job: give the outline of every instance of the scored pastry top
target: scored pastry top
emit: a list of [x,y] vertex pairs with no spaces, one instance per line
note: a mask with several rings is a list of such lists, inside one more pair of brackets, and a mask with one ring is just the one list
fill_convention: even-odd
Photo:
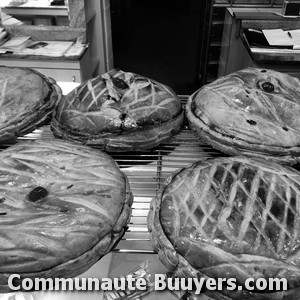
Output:
[[300,174],[290,170],[276,167],[278,165],[266,164],[258,161],[250,161],[245,158],[221,158],[201,163],[197,163],[179,173],[172,179],[171,184],[166,186],[163,191],[160,215],[162,224],[168,236],[177,244],[175,237],[185,237],[214,244],[224,250],[236,254],[245,253],[285,259],[291,255],[300,245],[300,201],[299,197],[300,187]]
[[300,174],[292,169],[260,159],[251,159],[243,157],[229,157],[212,159],[196,163],[173,174],[169,177],[157,197],[153,200],[148,222],[152,241],[163,262],[175,276],[193,277],[198,275],[216,278],[236,278],[241,285],[248,278],[286,278],[291,287],[299,286],[300,254]]
[[56,110],[54,117],[57,122],[68,131],[87,133],[94,135],[105,133],[115,133],[129,131],[147,125],[158,125],[170,121],[182,112],[181,104],[175,93],[168,87],[155,81],[139,75],[119,70],[113,70],[109,72],[85,82],[68,94],[59,104]]
[[119,169],[116,163],[105,153],[83,146],[72,143],[55,140],[49,142],[39,141],[19,143],[7,149],[0,153],[0,273],[30,273],[48,270],[69,261],[85,255],[98,244],[100,244],[97,254],[100,257],[110,249],[114,232],[120,234],[129,219],[132,196],[129,189],[127,178]]
[[290,147],[299,146],[300,142],[300,81],[296,78],[292,77],[287,74],[265,69],[247,68],[220,78],[202,88],[191,97],[190,109],[192,114],[199,120],[198,125],[206,132],[227,138],[243,141],[253,144],[281,147]]

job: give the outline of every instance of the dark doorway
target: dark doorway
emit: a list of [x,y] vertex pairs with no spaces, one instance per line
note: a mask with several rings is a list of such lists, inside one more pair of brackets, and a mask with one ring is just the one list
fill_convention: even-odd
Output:
[[168,85],[175,90],[177,94],[187,95],[192,93],[199,88],[199,75],[197,71],[199,64],[199,53],[201,46],[201,27],[203,12],[202,4],[206,1],[192,0],[111,0],[112,41],[113,45],[114,67],[122,69],[124,71],[134,72],[151,78]]

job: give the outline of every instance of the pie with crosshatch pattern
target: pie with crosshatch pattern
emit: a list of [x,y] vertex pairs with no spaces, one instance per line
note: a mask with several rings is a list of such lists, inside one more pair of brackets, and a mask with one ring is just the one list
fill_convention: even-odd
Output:
[[83,273],[112,249],[122,236],[129,221],[131,214],[132,195],[126,175],[119,168],[112,158],[102,151],[74,143],[54,139],[49,141],[30,141],[18,143],[0,152],[0,292],[8,291],[8,279],[11,274],[21,274],[22,278],[50,278],[73,277]]
[[62,96],[62,91],[53,79],[49,78],[30,68],[24,68],[0,66],[0,88],[1,92],[0,97],[0,143],[14,141],[17,137],[22,136],[49,122],[55,105],[59,101]]
[[61,100],[56,109],[51,124],[52,131],[56,137],[75,141],[92,146],[96,146],[108,151],[126,151],[151,149],[180,131],[183,121],[183,112],[180,101],[175,93],[168,87],[151,79],[136,74],[114,69],[109,72],[86,81],[69,93],[66,97]]
[[260,157],[280,163],[293,164],[300,162],[300,80],[286,74],[267,69],[247,68],[219,78],[196,91],[189,99],[186,106],[187,116],[190,126],[199,138],[206,143],[227,154],[234,155],[242,155],[254,157]]
[[260,159],[251,159],[243,157],[231,157],[229,158],[217,158],[195,163],[189,167],[179,170],[169,177],[157,197],[152,201],[152,205],[148,218],[148,224],[152,242],[162,261],[174,277],[237,278],[237,284],[243,286],[247,278],[286,278],[289,286],[288,291],[248,291],[236,290],[210,291],[209,295],[217,299],[269,299],[284,300],[299,299],[300,289],[300,173],[291,168],[283,166]]

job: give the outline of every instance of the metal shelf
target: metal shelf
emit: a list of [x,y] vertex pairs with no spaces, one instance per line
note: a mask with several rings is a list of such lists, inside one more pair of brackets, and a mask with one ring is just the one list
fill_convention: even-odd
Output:
[[24,7],[20,6],[12,7],[14,6],[9,6],[5,7],[0,8],[4,13],[15,16],[68,16],[68,10],[66,6],[57,6],[37,7],[32,7],[28,6]]
[[[197,161],[212,157],[221,156],[220,152],[207,145],[202,144],[189,128],[185,125],[181,132],[166,143],[162,144],[158,147],[149,151],[111,154],[122,170],[128,177],[134,198],[130,223],[126,232],[122,239],[115,248],[113,252],[142,253],[154,253],[150,243],[149,234],[147,227],[147,217],[150,207],[150,202],[157,194],[162,185],[168,176],[178,169],[185,167]],[[36,130],[32,133],[18,139],[20,140],[50,139],[54,137],[48,125]],[[182,103],[185,105],[187,98],[186,96],[181,96]],[[10,145],[4,145],[0,148],[5,148]]]

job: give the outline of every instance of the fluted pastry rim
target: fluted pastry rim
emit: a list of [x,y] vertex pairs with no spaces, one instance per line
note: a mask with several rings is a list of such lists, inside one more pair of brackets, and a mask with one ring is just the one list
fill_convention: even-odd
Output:
[[[169,176],[160,190],[157,196],[152,200],[150,211],[148,217],[148,226],[150,234],[150,239],[154,248],[158,253],[160,259],[167,268],[171,276],[175,277],[196,278],[202,277],[207,279],[211,277],[206,273],[205,268],[201,269],[196,268],[184,255],[179,253],[178,249],[179,245],[175,244],[169,239],[168,234],[173,231],[167,227],[176,227],[176,232],[179,234],[181,226],[177,228],[178,223],[162,223],[161,218],[162,210],[162,197],[166,202],[173,188],[176,189],[176,185],[185,181],[191,184],[195,178],[183,178],[180,173],[199,168],[204,168],[208,165],[216,166],[219,164],[237,162],[262,167],[282,176],[291,176],[296,183],[300,184],[300,174],[293,169],[288,167],[284,167],[274,163],[268,162],[262,159],[242,157],[239,157],[233,157],[209,159],[197,162],[185,168],[180,169]],[[299,275],[300,265],[289,265],[294,274],[298,274],[298,278],[290,276],[295,288],[283,292],[259,293],[243,291],[225,291],[222,293],[212,291],[208,291],[208,294],[217,299],[265,299],[275,299],[280,300],[297,299],[300,291],[300,281]],[[232,263],[242,263],[245,268],[247,265],[247,260],[251,270],[251,259],[259,264],[263,264],[263,259],[258,255],[234,254],[230,253],[231,258],[236,255],[235,262]],[[265,258],[267,266],[280,266],[281,262],[276,259]],[[173,210],[168,201],[163,207],[172,214]],[[209,246],[203,245],[203,251],[207,251]],[[220,271],[219,277],[223,278],[224,274]],[[220,251],[216,249],[215,255],[219,255]],[[169,192],[165,196],[164,194],[167,188]],[[184,203],[188,199],[181,199]],[[197,260],[201,260],[200,255]],[[222,266],[220,270],[226,267]]]
[[[28,141],[18,143],[0,153],[0,176],[1,212],[6,211],[0,217],[0,233],[3,241],[0,246],[0,292],[8,292],[7,279],[12,274],[21,274],[22,278],[35,278],[74,277],[86,271],[103,256],[111,250],[123,235],[131,215],[131,206],[133,199],[127,176],[122,172],[112,158],[101,151],[84,146],[69,142],[54,139],[49,141]],[[28,200],[29,191],[36,186],[44,186],[49,193],[46,197],[35,202]],[[9,253],[4,249],[10,248]]]
[[[167,86],[149,78],[130,72],[124,72],[118,69],[114,69],[102,75],[89,79],[76,88],[61,100],[54,112],[51,124],[51,128],[55,136],[63,139],[75,141],[87,145],[94,146],[107,151],[128,151],[143,150],[155,147],[179,132],[183,123],[184,113],[181,106],[181,103],[174,91]],[[120,90],[113,85],[109,78],[120,79],[129,86],[123,90]],[[73,118],[79,118],[79,122],[73,120]],[[90,128],[87,123],[91,123]]]
[[[242,155],[265,158],[272,161],[293,164],[297,163],[300,159],[300,124],[298,124],[298,111],[300,107],[299,95],[300,81],[288,75],[271,70],[255,68],[247,68],[222,77],[211,83],[204,86],[189,97],[186,107],[187,118],[191,128],[200,139],[226,154],[235,155]],[[220,124],[214,123],[208,115],[211,110],[223,110],[227,112]],[[259,87],[260,82],[269,79],[274,81],[275,89],[274,93],[267,92]],[[280,85],[284,81],[288,91],[284,92],[284,88]],[[237,115],[238,121],[233,120],[233,125],[229,124]],[[265,139],[270,133],[269,140]]]
[[[55,106],[60,100],[62,97],[62,91],[54,79],[48,77],[33,69],[24,67],[14,67],[0,66],[0,72],[2,69],[4,80],[4,88],[2,91],[4,99],[0,102],[2,106],[5,101],[5,91],[7,87],[7,82],[9,79],[5,70],[10,70],[16,73],[12,76],[16,76],[13,80],[19,82],[21,79],[21,86],[12,86],[16,90],[18,94],[14,99],[13,102],[22,101],[24,104],[24,99],[28,95],[23,95],[30,86],[30,93],[36,93],[36,99],[19,113],[11,111],[9,116],[7,116],[5,122],[0,123],[0,142],[14,142],[17,137],[23,136],[48,123],[51,119],[53,110]],[[11,108],[13,107],[11,102],[6,104]],[[25,85],[25,91],[23,90],[22,85]],[[26,80],[22,82],[24,75]],[[25,84],[28,80],[29,85]],[[6,93],[10,93],[9,89]]]

